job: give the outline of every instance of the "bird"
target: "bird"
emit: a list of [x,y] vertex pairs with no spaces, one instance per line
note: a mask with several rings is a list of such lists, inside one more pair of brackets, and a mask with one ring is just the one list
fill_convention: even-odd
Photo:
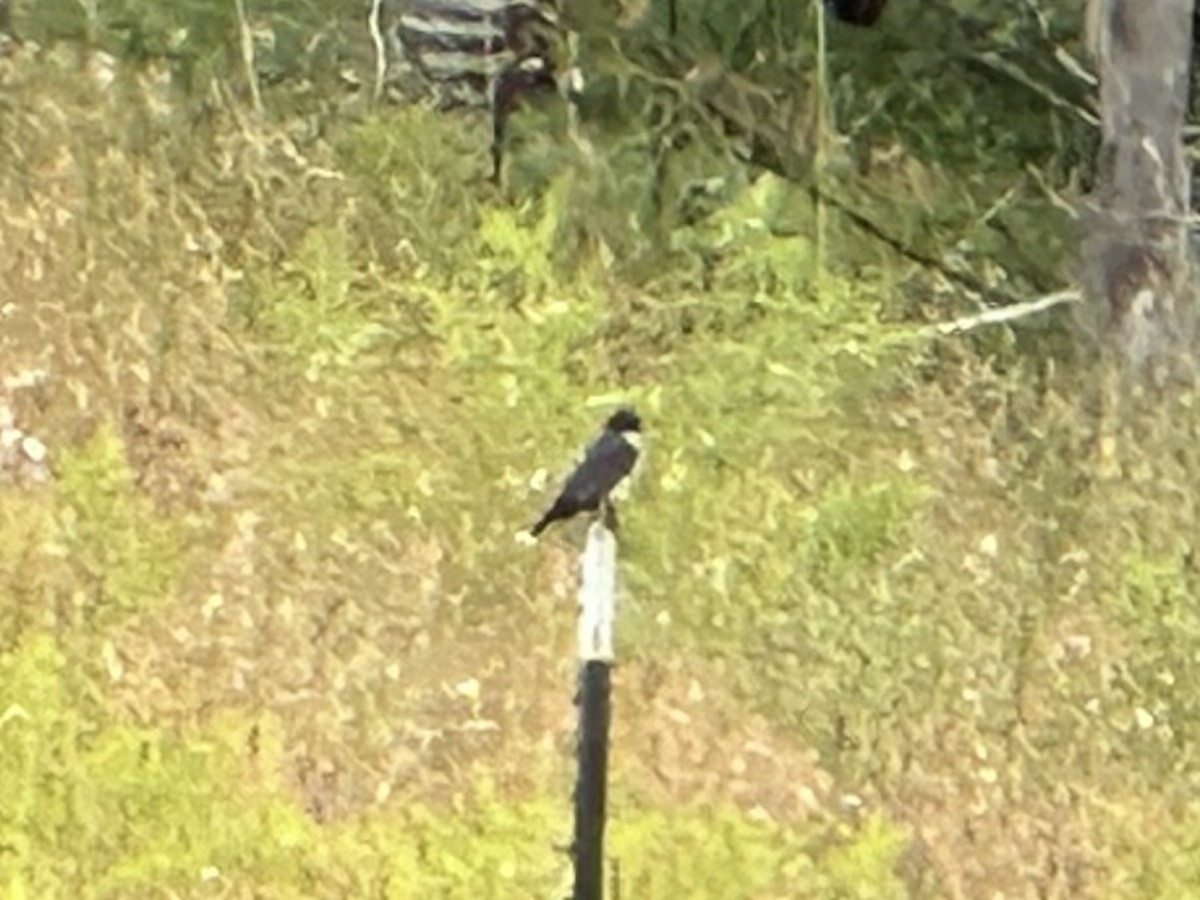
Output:
[[[430,100],[439,110],[460,106],[489,108],[492,120],[492,182],[499,184],[508,122],[518,107],[536,96],[567,87],[559,84],[558,58],[563,56],[569,32],[560,19],[557,0],[398,0],[386,5],[382,30],[387,34],[390,81],[402,95]],[[563,94],[570,101],[570,91]]]
[[561,491],[551,506],[529,531],[535,539],[552,523],[568,519],[581,512],[611,511],[609,496],[621,481],[630,475],[639,456],[641,440],[641,419],[633,409],[627,407],[616,410],[607,420],[598,438],[587,448],[583,459],[565,482]]
[[874,25],[881,15],[888,0],[826,0],[827,7],[832,10],[836,18],[843,22],[864,27]]

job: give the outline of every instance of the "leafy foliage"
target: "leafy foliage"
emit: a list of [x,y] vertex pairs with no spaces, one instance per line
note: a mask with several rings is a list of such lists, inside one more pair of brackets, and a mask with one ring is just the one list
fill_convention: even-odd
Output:
[[183,563],[184,549],[175,524],[156,516],[146,499],[137,494],[120,437],[104,427],[77,451],[68,449],[62,454],[57,485],[60,495],[57,506],[63,511],[56,551],[68,557],[80,583],[94,582],[90,597],[77,599],[85,616],[129,615],[168,600]]
[[[1149,398],[1103,384],[1086,360],[1020,325],[979,339],[930,339],[907,325],[979,303],[882,246],[794,180],[749,174],[704,127],[697,106],[631,49],[609,59],[641,112],[672,95],[699,138],[657,159],[664,135],[598,117],[592,146],[545,152],[508,196],[484,184],[483,122],[416,109],[373,113],[342,97],[347,116],[255,121],[219,90],[196,108],[131,69],[84,79],[70,54],[19,49],[0,62],[0,140],[17,151],[0,176],[0,244],[10,248],[0,309],[0,406],[48,449],[50,482],[30,485],[0,470],[0,845],[0,892],[14,896],[532,896],[562,891],[570,777],[574,540],[568,526],[531,551],[515,541],[584,437],[615,402],[635,401],[648,421],[648,464],[622,517],[622,605],[611,838],[627,892],[639,896],[1186,896],[1194,866],[1194,526],[1200,478],[1195,397],[1184,389]],[[1056,274],[1066,242],[1027,163],[1062,149],[1011,83],[994,95],[957,80],[941,95],[921,41],[927,12],[866,40],[854,66],[848,44],[831,59],[836,115],[863,150],[826,150],[822,189],[855,202],[915,247],[952,246],[987,286]],[[725,23],[720,52],[765,83],[805,59],[802,46],[747,57],[775,4],[709,8]],[[994,26],[1015,39],[1031,23],[1017,15]],[[1011,212],[1019,247],[991,225]]]
[[[611,851],[621,862],[622,888],[646,896],[690,896],[700,898],[746,898],[784,894],[862,898],[889,898],[903,895],[903,887],[893,871],[905,836],[877,819],[867,822],[861,830],[832,829],[829,835],[815,835],[803,829],[780,829],[746,820],[742,815],[727,810],[644,815],[615,829]],[[827,845],[815,856],[811,848],[817,840]],[[687,860],[703,860],[701,867],[687,865]]]
[[[453,816],[416,804],[387,815],[320,826],[287,799],[278,774],[284,763],[278,722],[229,719],[181,742],[154,729],[89,724],[84,708],[72,699],[66,658],[48,637],[36,636],[0,660],[6,752],[2,772],[11,789],[0,802],[0,831],[9,850],[0,877],[6,895],[106,897],[169,889],[186,896],[201,896],[218,887],[243,895],[242,885],[260,884],[269,896],[327,897],[332,891],[360,895],[385,889],[388,897],[463,896],[481,891],[502,898],[550,891],[561,879],[560,867],[545,849],[564,818],[562,806],[544,801],[515,805],[498,797],[486,781],[479,783]],[[757,896],[763,889],[806,888],[859,897],[892,896],[898,890],[890,873],[901,836],[873,821],[859,839],[846,830],[828,853],[828,867],[807,847],[813,836],[802,829],[778,829],[750,823],[738,812],[671,814],[630,809],[614,832],[614,847],[623,863],[627,886],[656,897],[682,890],[699,897]],[[698,853],[709,861],[710,875],[689,865]]]

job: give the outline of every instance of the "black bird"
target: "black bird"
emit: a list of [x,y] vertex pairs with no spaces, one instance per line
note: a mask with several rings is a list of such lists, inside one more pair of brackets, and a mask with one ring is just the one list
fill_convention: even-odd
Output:
[[622,479],[630,474],[639,456],[641,421],[634,409],[622,408],[611,415],[599,437],[587,448],[584,458],[566,481],[557,499],[529,532],[536,538],[553,522],[567,519],[582,511],[595,512],[608,505],[609,495]]
[[840,21],[859,26],[872,26],[879,18],[888,0],[826,0],[827,6]]

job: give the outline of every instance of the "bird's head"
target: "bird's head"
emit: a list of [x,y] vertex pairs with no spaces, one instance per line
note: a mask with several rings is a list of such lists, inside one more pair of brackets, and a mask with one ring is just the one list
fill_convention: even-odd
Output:
[[621,408],[612,414],[605,425],[606,429],[615,433],[641,432],[641,420],[637,413],[631,408]]

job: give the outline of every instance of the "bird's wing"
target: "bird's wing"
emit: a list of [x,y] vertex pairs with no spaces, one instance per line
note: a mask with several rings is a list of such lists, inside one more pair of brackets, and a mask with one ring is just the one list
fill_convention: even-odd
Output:
[[637,458],[637,450],[619,435],[606,432],[587,449],[584,460],[568,480],[563,492],[581,498],[594,498],[598,500],[608,495],[620,480],[630,473]]

